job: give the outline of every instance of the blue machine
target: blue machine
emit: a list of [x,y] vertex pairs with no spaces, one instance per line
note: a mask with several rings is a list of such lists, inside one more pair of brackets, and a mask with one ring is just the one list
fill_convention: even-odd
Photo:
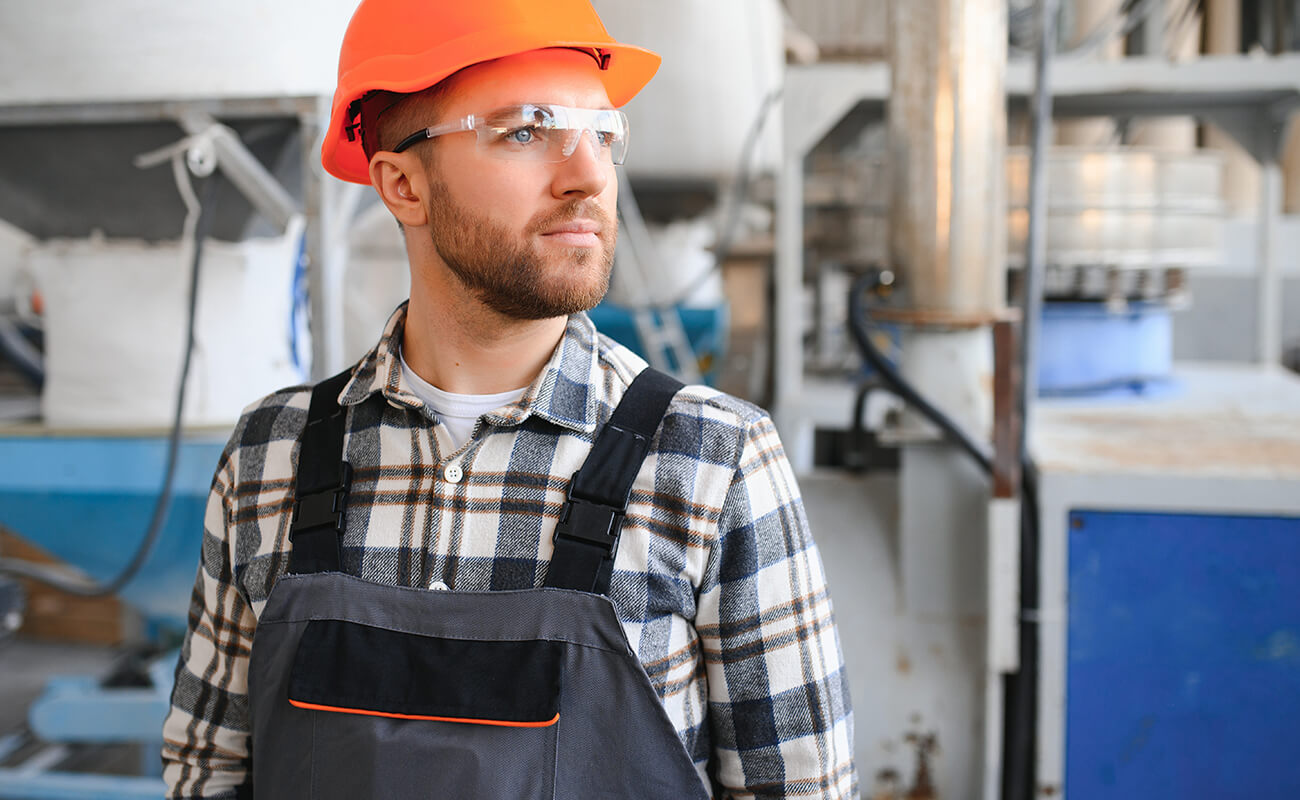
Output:
[[[162,482],[167,448],[166,437],[79,437],[0,435],[0,524],[101,582],[112,577],[129,561],[147,529]],[[150,687],[106,688],[91,677],[53,677],[29,712],[29,726],[43,741],[73,743],[145,742],[145,777],[113,776],[54,772],[28,764],[0,771],[0,797],[33,800],[89,800],[94,797],[121,800],[158,800],[163,794],[156,755],[172,682],[175,653],[159,660],[149,669]],[[181,445],[171,503],[159,541],[137,577],[118,595],[142,614],[149,636],[159,642],[174,641],[183,630],[199,555],[207,493],[226,433],[188,437]]]
[[[711,308],[693,308],[679,307],[672,312],[679,316],[692,350],[696,354],[699,371],[710,385],[716,378],[717,370],[725,355],[728,342],[729,311],[725,303]],[[588,312],[597,329],[648,360],[646,347],[638,334],[633,313],[606,300]],[[664,354],[671,363],[675,360],[670,350]],[[670,312],[654,312],[660,314]]]
[[1163,303],[1129,303],[1121,310],[1112,310],[1099,302],[1049,302],[1044,306],[1040,331],[1038,361],[1038,385],[1041,396],[1065,396],[1115,394],[1146,394],[1166,388],[1172,370],[1173,338],[1171,309]]

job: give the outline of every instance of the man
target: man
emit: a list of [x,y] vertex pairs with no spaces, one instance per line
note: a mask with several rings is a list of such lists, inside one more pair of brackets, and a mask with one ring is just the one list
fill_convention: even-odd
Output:
[[[342,179],[370,183],[403,229],[411,270],[411,298],[390,320],[377,346],[352,369],[317,388],[279,391],[246,410],[218,466],[207,511],[202,557],[164,741],[165,776],[171,797],[310,797],[856,797],[848,692],[825,579],[791,472],[769,417],[751,405],[703,386],[679,387],[594,330],[584,312],[605,294],[616,238],[616,167],[627,150],[626,120],[617,110],[652,77],[659,57],[611,40],[586,0],[521,3],[516,0],[363,0],[345,37],[324,165]],[[592,500],[585,490],[624,474],[628,484],[611,499]],[[626,443],[636,456],[606,457]]]

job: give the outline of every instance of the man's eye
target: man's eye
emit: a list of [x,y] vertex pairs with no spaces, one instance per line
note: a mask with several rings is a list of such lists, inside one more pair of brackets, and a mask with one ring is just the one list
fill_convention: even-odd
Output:
[[535,141],[537,137],[536,129],[530,127],[520,127],[512,130],[506,133],[504,138],[508,142],[516,144],[529,144]]
[[618,138],[617,134],[613,132],[601,131],[596,131],[597,140],[601,146],[607,148],[612,147]]

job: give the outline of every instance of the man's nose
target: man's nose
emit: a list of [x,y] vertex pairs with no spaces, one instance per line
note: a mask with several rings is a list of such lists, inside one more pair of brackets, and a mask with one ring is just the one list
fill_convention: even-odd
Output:
[[583,130],[573,134],[576,139],[572,144],[572,152],[566,160],[558,164],[553,185],[553,193],[558,197],[578,195],[591,196],[600,194],[608,184],[610,161],[606,153],[599,145],[594,132]]

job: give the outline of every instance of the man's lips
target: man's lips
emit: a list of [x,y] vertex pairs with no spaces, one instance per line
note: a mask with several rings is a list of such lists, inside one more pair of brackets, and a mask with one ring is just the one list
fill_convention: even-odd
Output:
[[602,226],[592,220],[586,219],[579,219],[553,226],[542,233],[543,238],[554,243],[567,246],[590,247],[599,245]]

